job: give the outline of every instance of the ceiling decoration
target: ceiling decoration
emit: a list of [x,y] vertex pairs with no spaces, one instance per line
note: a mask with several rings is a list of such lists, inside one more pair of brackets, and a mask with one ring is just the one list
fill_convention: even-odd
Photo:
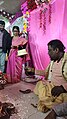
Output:
[[2,5],[4,2],[5,1],[0,1],[0,5]]
[[42,3],[48,4],[51,0],[35,0],[35,3],[40,6]]
[[15,15],[7,12],[1,9],[0,12],[0,16],[6,17],[7,19],[12,20],[13,19]]
[[14,14],[18,12],[19,11],[20,11],[21,4],[22,4],[27,0],[0,0],[0,10],[3,10],[11,14]]
[[10,21],[11,24],[13,20],[14,21],[17,17],[21,16],[21,4],[22,4],[27,0],[0,0],[0,19],[4,19],[2,18],[4,17]]

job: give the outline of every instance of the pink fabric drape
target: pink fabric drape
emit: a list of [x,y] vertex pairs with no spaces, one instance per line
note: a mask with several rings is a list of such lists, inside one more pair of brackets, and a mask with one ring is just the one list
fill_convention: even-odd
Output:
[[[59,39],[64,43],[65,47],[67,47],[67,21],[66,23],[67,19],[67,12],[66,14],[67,8],[67,0],[53,0],[55,1],[51,4],[52,8],[51,20],[51,24],[48,23],[48,11],[47,9],[46,16],[46,33],[43,32],[43,29],[40,29],[40,24],[39,26],[40,22],[39,15],[40,10],[39,9],[35,9],[35,10],[31,12],[30,17],[30,25],[29,40],[30,47],[31,51],[34,64],[35,68],[38,69],[42,69],[46,68],[47,64],[48,66],[49,61],[48,50],[47,43],[51,40],[58,38]],[[67,49],[66,50],[67,52]]]

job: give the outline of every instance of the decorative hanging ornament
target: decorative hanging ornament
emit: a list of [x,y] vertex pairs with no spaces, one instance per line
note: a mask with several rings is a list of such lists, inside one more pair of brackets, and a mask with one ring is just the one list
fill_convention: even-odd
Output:
[[7,18],[8,20],[9,18],[9,21],[13,19],[15,15],[7,12],[1,9],[0,11],[0,15]]
[[42,5],[43,3],[47,4],[52,0],[35,0],[35,2],[37,5],[38,6]]
[[37,4],[36,6],[35,0],[27,0],[27,4],[28,10],[32,11],[33,10],[37,8]]
[[35,0],[36,5],[37,3],[37,8],[40,8],[40,28],[43,29],[44,33],[46,32],[46,24],[47,20],[46,11],[47,11],[49,15],[48,16],[48,21],[50,25],[51,21],[51,15],[52,11],[51,6],[51,2],[54,0]]

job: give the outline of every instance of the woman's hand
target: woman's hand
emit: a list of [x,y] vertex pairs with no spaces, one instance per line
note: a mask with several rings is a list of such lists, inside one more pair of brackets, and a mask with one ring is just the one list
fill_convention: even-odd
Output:
[[6,56],[6,61],[8,61],[8,56]]
[[25,67],[25,71],[26,75],[34,75],[35,73],[35,69],[30,67]]
[[12,49],[17,49],[19,47],[17,46],[11,46]]

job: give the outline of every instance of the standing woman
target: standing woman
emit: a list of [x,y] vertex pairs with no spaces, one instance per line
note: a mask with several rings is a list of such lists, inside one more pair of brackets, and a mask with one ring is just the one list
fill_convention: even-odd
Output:
[[29,60],[30,60],[29,55],[24,55],[23,58],[18,56],[17,54],[18,48],[22,46],[24,48],[28,47],[27,46],[27,40],[21,36],[19,36],[20,30],[19,32],[19,27],[18,26],[14,26],[12,30],[13,32],[12,44],[9,56],[7,64],[7,75],[8,83],[16,83],[20,81],[22,73],[22,64]]

